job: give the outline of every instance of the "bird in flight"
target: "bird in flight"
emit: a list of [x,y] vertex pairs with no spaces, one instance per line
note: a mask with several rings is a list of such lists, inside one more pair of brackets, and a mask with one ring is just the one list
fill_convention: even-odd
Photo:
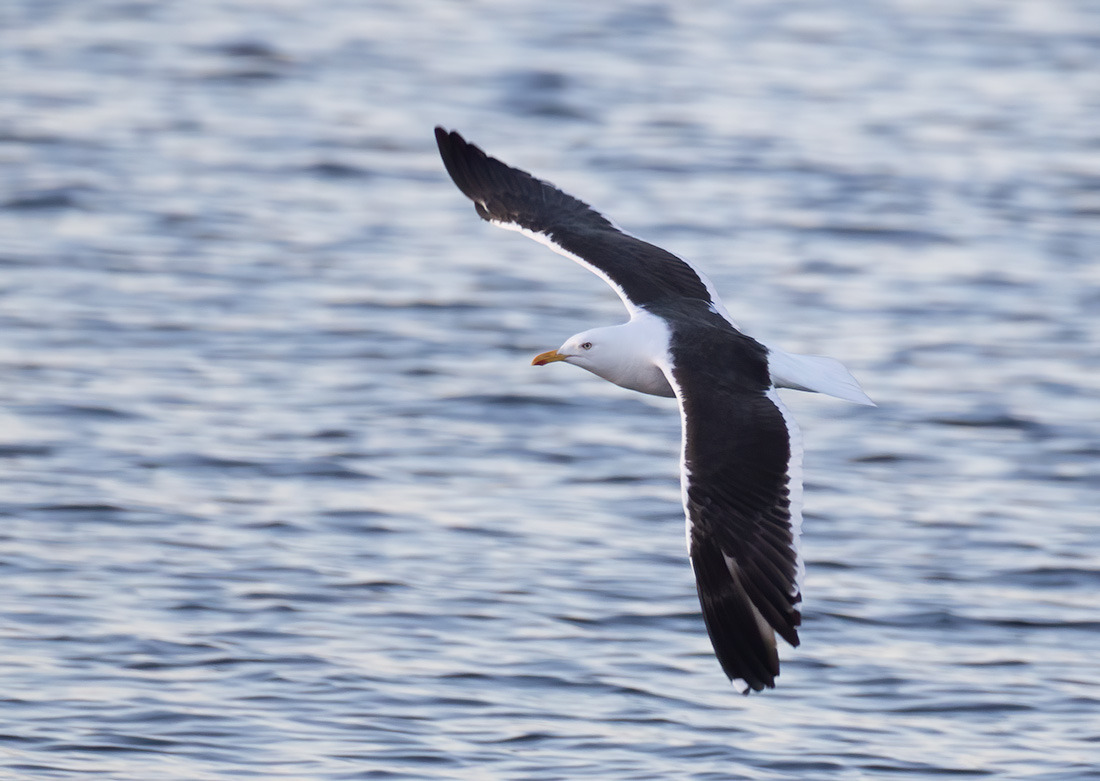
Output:
[[550,184],[493,158],[455,132],[436,127],[436,141],[447,172],[481,218],[497,226],[522,233],[594,272],[616,291],[630,316],[625,324],[590,329],[570,337],[561,347],[535,356],[532,364],[571,363],[624,388],[678,399],[682,425],[680,470],[688,549],[704,621],[718,661],[735,686],[744,693],[773,687],[780,670],[776,634],[797,647],[804,565],[799,550],[802,497],[802,445],[799,429],[777,393],[777,387],[819,392],[859,404],[874,405],[842,364],[828,357],[792,354],[759,342],[738,329],[708,278],[689,262],[624,232],[588,205]]

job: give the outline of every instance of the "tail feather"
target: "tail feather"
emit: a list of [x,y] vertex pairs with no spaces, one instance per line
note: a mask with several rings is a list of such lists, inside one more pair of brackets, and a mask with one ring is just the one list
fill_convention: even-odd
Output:
[[794,354],[770,347],[768,351],[769,370],[773,384],[777,387],[821,393],[861,405],[876,406],[862,389],[857,381],[843,365],[835,359],[823,356]]

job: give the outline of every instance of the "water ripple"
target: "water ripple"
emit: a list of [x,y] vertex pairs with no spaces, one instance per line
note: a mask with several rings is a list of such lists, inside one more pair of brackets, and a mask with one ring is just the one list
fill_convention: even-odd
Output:
[[[632,779],[1093,778],[1097,759],[1100,454],[1100,318],[1096,76],[1100,17],[1084,3],[604,4],[305,3],[263,4],[12,0],[4,16],[5,111],[0,119],[0,517],[1,624],[0,777],[208,779]],[[880,406],[871,410],[789,393],[808,445],[804,550],[808,560],[803,646],[784,650],[779,689],[741,699],[726,684],[707,642],[682,541],[675,402],[637,397],[568,367],[530,368],[529,359],[583,328],[622,321],[621,305],[598,279],[522,239],[485,227],[442,172],[429,131],[437,122],[457,127],[488,149],[602,207],[624,227],[704,265],[741,323],[776,344],[844,359]]]

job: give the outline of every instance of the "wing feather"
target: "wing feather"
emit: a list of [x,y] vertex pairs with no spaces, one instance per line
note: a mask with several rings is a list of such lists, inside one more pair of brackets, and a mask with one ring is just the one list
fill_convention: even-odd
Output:
[[437,127],[435,131],[438,147],[446,169],[460,191],[473,201],[478,215],[495,225],[520,232],[584,266],[602,278],[615,290],[631,313],[654,302],[687,298],[703,300],[729,321],[729,315],[708,278],[689,263],[658,247],[621,231],[611,221],[582,201],[563,192],[551,184],[493,158],[456,132]]
[[704,333],[674,335],[665,374],[679,401],[683,428],[681,476],[689,549],[705,624],[723,671],[744,691],[773,687],[780,668],[775,633],[796,647],[799,643],[802,562],[798,547],[801,519],[801,437],[768,379],[765,348],[742,334],[711,339]]

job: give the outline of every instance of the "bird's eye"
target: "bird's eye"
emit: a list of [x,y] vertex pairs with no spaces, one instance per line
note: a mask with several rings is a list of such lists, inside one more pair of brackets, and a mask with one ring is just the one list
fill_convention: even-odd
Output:
[[582,350],[588,350],[592,348],[592,343],[590,342],[585,342],[580,345]]

